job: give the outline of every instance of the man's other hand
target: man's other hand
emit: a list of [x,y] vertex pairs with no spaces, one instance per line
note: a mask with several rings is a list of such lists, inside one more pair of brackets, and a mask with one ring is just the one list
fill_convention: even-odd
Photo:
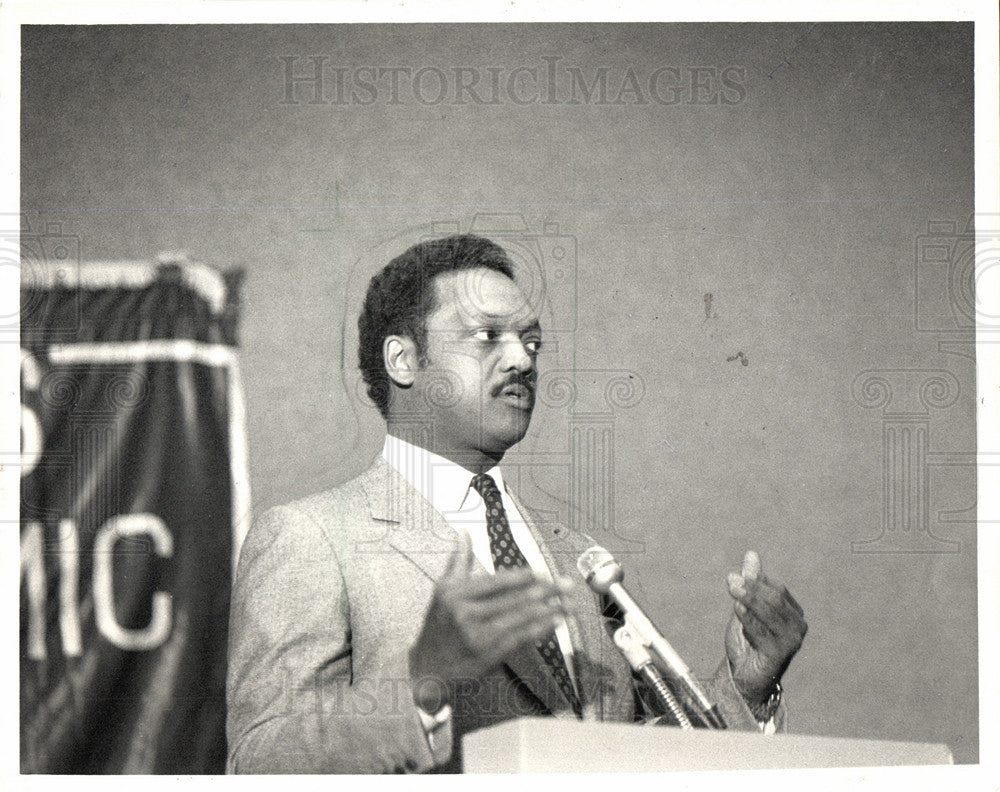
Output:
[[785,586],[778,582],[770,580],[762,574],[760,558],[755,551],[749,551],[745,555],[740,573],[731,572],[727,577],[728,589],[734,600],[734,611],[726,636],[726,650],[737,688],[752,710],[764,704],[800,646],[807,631],[803,610]]
[[437,584],[420,633],[409,654],[410,673],[416,704],[432,714],[448,701],[449,693],[457,682],[478,678],[497,666],[515,650],[547,637],[553,630],[557,620],[566,614],[561,595],[569,591],[573,584],[567,580],[547,581],[528,569],[502,570],[494,575],[472,574],[477,564],[468,535],[462,532],[459,546]]

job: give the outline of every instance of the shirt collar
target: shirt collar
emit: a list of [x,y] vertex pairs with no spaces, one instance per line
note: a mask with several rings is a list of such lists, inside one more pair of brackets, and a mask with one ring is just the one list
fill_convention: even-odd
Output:
[[[478,507],[481,501],[477,492],[470,487],[474,473],[446,458],[391,434],[386,434],[381,457],[393,467],[442,515],[455,515],[464,510]],[[506,491],[500,467],[496,465],[485,473],[493,478],[501,492]],[[470,491],[473,498],[469,501]]]

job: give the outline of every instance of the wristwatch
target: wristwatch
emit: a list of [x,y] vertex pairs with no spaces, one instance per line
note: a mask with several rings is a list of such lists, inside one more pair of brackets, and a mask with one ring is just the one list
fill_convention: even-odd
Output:
[[775,682],[767,699],[762,703],[751,708],[753,714],[758,723],[765,724],[772,720],[781,702],[782,696],[782,687],[780,682]]

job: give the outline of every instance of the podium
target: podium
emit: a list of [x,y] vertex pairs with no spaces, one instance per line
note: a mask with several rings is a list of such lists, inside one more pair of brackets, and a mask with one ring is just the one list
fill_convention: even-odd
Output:
[[767,735],[746,731],[685,730],[669,727],[574,721],[552,718],[521,718],[463,735],[463,773],[616,772],[642,772],[938,765],[953,764],[953,758],[946,746],[939,744],[837,738],[785,734]]

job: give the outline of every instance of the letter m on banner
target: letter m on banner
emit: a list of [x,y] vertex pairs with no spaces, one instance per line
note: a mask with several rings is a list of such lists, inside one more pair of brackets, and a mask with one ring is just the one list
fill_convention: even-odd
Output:
[[23,773],[212,773],[225,771],[225,678],[231,569],[245,530],[249,502],[243,398],[236,352],[237,290],[242,273],[226,273],[176,257],[153,262],[76,263],[66,260],[26,261],[22,255],[21,294],[20,737],[20,766]]

